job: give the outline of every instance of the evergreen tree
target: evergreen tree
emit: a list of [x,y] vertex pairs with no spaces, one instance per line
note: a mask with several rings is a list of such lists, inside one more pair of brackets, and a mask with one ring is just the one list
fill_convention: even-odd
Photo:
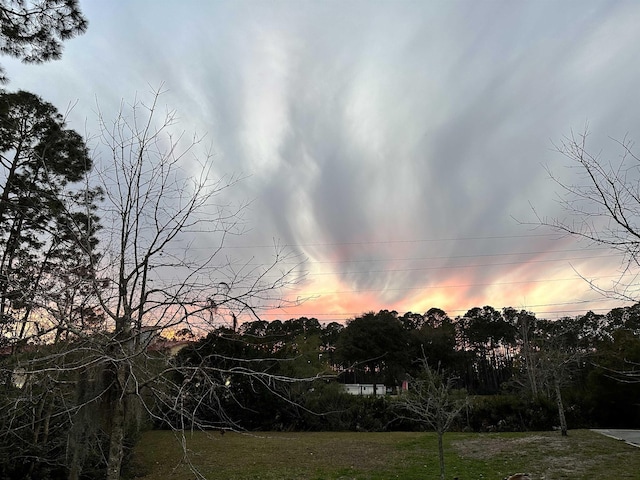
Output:
[[[80,11],[77,0],[40,0],[36,1],[20,0],[0,0],[0,53],[21,59],[24,63],[39,63],[60,58],[63,47],[62,42],[86,31],[88,23]],[[0,66],[0,83],[6,83],[7,79],[2,68]]]
[[79,381],[88,375],[80,360],[90,351],[85,342],[103,327],[94,292],[98,286],[92,266],[98,257],[96,250],[99,225],[96,209],[102,190],[89,188],[84,180],[92,165],[84,139],[74,131],[66,128],[63,118],[51,104],[28,92],[0,93],[0,347],[4,348],[0,362],[0,410],[6,413],[0,419],[0,478],[53,478],[66,474],[66,458],[80,463],[77,452],[82,448],[71,433],[75,431],[89,432],[91,423],[81,406],[88,398],[86,382]]
[[[86,278],[90,275],[91,256],[97,243],[95,235],[98,229],[95,202],[99,199],[100,191],[79,183],[93,167],[84,140],[77,132],[67,128],[63,118],[53,106],[32,93],[21,91],[16,93],[0,92],[0,165],[2,176],[0,187],[0,311],[1,331],[5,341],[25,340],[28,335],[38,335],[41,325],[29,327],[31,315],[35,308],[49,308],[51,299],[47,294],[58,291],[62,277],[74,272]],[[78,232],[82,232],[83,241],[79,243]]]

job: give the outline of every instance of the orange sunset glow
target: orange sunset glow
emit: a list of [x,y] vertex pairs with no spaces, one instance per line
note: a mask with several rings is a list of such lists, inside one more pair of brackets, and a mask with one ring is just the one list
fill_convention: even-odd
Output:
[[[511,307],[530,311],[543,318],[555,319],[564,316],[580,315],[590,311],[605,313],[613,308],[629,304],[616,298],[608,298],[591,288],[589,281],[604,289],[612,288],[620,278],[621,257],[602,247],[580,248],[581,244],[570,239],[554,240],[559,245],[557,249],[539,253],[535,252],[505,253],[473,256],[466,255],[458,259],[446,259],[451,265],[431,266],[444,260],[428,257],[396,259],[390,263],[394,265],[386,271],[373,268],[369,271],[359,270],[357,261],[350,264],[350,274],[370,275],[379,279],[371,288],[358,289],[355,283],[339,277],[349,274],[335,269],[336,263],[306,262],[308,269],[305,279],[290,289],[283,297],[293,304],[263,311],[262,316],[267,320],[296,318],[304,316],[317,318],[322,322],[337,321],[342,322],[369,311],[394,310],[402,314],[406,312],[423,313],[434,307],[442,309],[452,317],[460,316],[473,307],[489,305],[495,308]],[[407,273],[419,271],[424,278],[404,287],[403,278]],[[378,262],[382,263],[387,260],[382,256]]]
[[[579,2],[513,4],[474,2],[251,2],[218,2],[199,4],[197,14],[168,2],[135,3],[85,2],[91,26],[80,41],[70,40],[61,61],[34,67],[8,57],[3,65],[11,75],[12,87],[36,92],[65,113],[69,127],[95,133],[98,125],[86,115],[98,102],[103,118],[114,118],[122,98],[140,97],[155,87],[163,91],[158,108],[178,113],[175,138],[194,134],[199,144],[179,161],[186,178],[205,165],[212,179],[232,180],[216,197],[217,204],[239,214],[225,218],[234,227],[218,234],[197,231],[181,245],[169,245],[170,254],[205,257],[224,242],[214,265],[220,271],[206,282],[234,282],[249,269],[242,267],[225,278],[224,265],[251,265],[251,274],[293,269],[287,287],[257,300],[254,311],[266,320],[313,316],[323,322],[348,320],[365,312],[383,309],[420,313],[437,306],[454,318],[477,306],[512,307],[550,318],[611,310],[635,299],[604,296],[590,287],[589,280],[607,292],[617,285],[623,263],[614,251],[540,227],[543,221],[581,222],[566,211],[569,206],[606,223],[606,218],[567,197],[561,185],[585,185],[587,179],[558,148],[571,136],[586,133],[586,149],[613,166],[622,156],[620,140],[639,140],[637,116],[640,101],[634,93],[640,77],[638,11],[634,2],[614,2],[587,9]],[[140,19],[166,19],[183,29],[170,36],[162,28],[140,28]],[[272,271],[273,244],[284,246],[286,259]],[[98,145],[94,153],[97,164],[109,156]],[[115,38],[113,48],[105,48],[105,38]],[[141,54],[139,45],[154,45]],[[630,275],[622,283],[635,283]]]

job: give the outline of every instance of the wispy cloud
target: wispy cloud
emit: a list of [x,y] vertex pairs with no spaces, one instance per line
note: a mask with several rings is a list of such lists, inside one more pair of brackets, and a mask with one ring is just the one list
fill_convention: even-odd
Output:
[[[80,129],[97,96],[103,107],[116,109],[119,100],[163,83],[169,92],[164,101],[179,111],[183,129],[205,132],[215,151],[218,173],[238,172],[249,176],[235,192],[238,199],[254,199],[247,218],[252,230],[236,242],[246,246],[271,244],[274,239],[307,258],[308,276],[292,294],[313,297],[304,306],[281,315],[334,313],[336,318],[370,309],[424,310],[432,306],[458,310],[480,305],[534,307],[539,311],[561,311],[568,302],[595,298],[570,266],[570,248],[573,242],[536,236],[513,219],[531,220],[530,202],[547,215],[558,215],[553,189],[541,164],[562,165],[550,142],[590,121],[594,151],[608,146],[607,136],[620,137],[636,128],[640,99],[634,92],[640,78],[639,4],[593,1],[576,3],[448,2],[189,2],[171,3],[114,1],[82,5],[91,23],[87,34],[69,43],[62,61],[36,67],[4,62],[12,78],[11,87],[32,90],[62,108],[71,101],[80,101],[71,119]],[[579,262],[587,275],[614,275],[618,260]],[[266,258],[261,249],[253,250],[258,262]],[[501,261],[506,253],[514,262]]]

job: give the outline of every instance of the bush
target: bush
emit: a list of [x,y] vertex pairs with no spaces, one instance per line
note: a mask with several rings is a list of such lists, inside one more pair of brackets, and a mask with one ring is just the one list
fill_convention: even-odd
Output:
[[550,430],[557,422],[557,408],[553,402],[541,398],[532,400],[512,395],[495,395],[491,396],[477,396],[472,398],[471,405],[467,414],[466,425],[476,432],[499,431],[529,431]]

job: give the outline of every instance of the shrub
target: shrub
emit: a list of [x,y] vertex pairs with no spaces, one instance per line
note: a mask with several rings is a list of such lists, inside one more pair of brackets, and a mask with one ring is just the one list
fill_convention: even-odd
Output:
[[492,396],[477,396],[472,398],[471,405],[467,414],[466,424],[474,431],[517,431],[550,430],[556,422],[557,408],[553,402],[541,398],[532,400],[512,395],[494,395]]

